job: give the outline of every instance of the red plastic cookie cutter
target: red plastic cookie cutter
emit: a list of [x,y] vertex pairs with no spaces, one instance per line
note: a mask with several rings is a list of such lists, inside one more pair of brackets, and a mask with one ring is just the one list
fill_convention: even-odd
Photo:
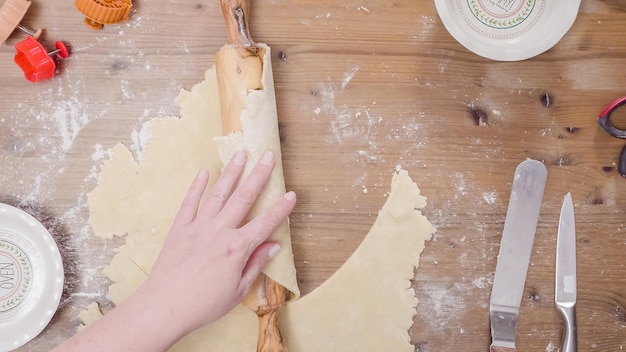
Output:
[[43,46],[36,40],[32,36],[28,38],[20,42],[15,45],[16,51],[14,61],[23,71],[26,79],[32,82],[37,82],[54,77],[56,66],[53,56],[57,55],[66,59],[69,55],[68,49],[64,43],[60,41],[56,41],[56,49],[48,53]]

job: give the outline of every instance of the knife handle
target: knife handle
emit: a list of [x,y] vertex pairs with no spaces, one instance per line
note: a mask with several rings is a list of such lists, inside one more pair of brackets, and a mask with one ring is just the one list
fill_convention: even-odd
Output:
[[490,352],[514,352],[517,350],[514,348],[505,347],[499,346],[491,346],[490,348]]
[[567,306],[563,305],[557,305],[557,309],[561,315],[564,321],[565,325],[562,340],[560,351],[563,352],[577,352],[577,332],[576,317],[575,304]]

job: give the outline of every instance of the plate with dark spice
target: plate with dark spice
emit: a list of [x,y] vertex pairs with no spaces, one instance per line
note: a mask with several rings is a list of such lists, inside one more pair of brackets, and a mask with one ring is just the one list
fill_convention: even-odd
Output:
[[24,211],[9,205],[0,203],[0,351],[10,351],[18,348],[34,338],[45,328],[52,318],[56,311],[63,291],[64,273],[61,255],[53,238],[46,228],[36,219]]

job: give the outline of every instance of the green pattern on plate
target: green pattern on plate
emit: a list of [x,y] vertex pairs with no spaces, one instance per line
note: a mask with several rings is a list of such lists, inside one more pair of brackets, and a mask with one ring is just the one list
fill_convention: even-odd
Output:
[[10,242],[6,241],[0,240],[0,312],[7,311],[19,305],[27,295],[32,283],[32,271],[31,264],[26,254],[17,246]]
[[[497,18],[485,12],[479,2],[482,0],[468,0],[468,4],[473,15],[482,23],[490,27],[498,29],[505,29],[517,26],[524,22],[531,14],[537,0],[524,0],[522,6],[518,11],[514,13],[512,19],[511,17]],[[513,3],[513,1],[494,1],[497,2]]]

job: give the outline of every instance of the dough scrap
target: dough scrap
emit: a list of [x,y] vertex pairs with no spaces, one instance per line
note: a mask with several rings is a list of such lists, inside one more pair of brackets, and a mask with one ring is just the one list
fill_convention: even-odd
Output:
[[[126,241],[104,272],[113,282],[109,289],[111,300],[118,305],[141,285],[149,273],[189,183],[200,168],[208,168],[214,181],[224,163],[236,150],[244,148],[250,155],[250,168],[265,150],[273,150],[279,160],[280,152],[271,65],[264,65],[263,91],[250,92],[247,107],[242,114],[243,132],[222,137],[216,81],[214,68],[208,70],[203,81],[188,91],[182,90],[175,101],[181,108],[181,118],[175,117],[151,120],[144,127],[142,135],[150,135],[139,164],[125,145],[120,144],[110,150],[109,159],[102,165],[98,185],[88,196],[91,224],[97,236],[126,235]],[[273,239],[281,242],[283,249],[264,272],[290,290],[295,298],[281,312],[281,328],[292,352],[394,351],[414,351],[408,335],[417,302],[411,283],[424,243],[434,232],[434,228],[418,210],[426,205],[425,199],[406,171],[402,170],[394,175],[389,196],[370,232],[346,263],[326,283],[299,300],[287,223]],[[172,347],[169,351],[229,351],[234,352],[255,351],[258,325],[256,314],[241,305],[215,323],[197,330]],[[282,167],[278,167],[272,179],[271,192],[282,194],[284,190]],[[265,196],[255,206],[259,212],[277,197]],[[270,50],[267,46],[265,62],[270,62]]]
[[323,284],[304,297],[287,305],[281,315],[281,328],[286,337],[290,351],[299,352],[331,351],[414,352],[408,332],[413,323],[417,302],[411,282],[426,240],[431,238],[436,229],[419,210],[426,205],[426,199],[405,170],[400,170],[393,177],[389,196],[367,236],[347,261]]

